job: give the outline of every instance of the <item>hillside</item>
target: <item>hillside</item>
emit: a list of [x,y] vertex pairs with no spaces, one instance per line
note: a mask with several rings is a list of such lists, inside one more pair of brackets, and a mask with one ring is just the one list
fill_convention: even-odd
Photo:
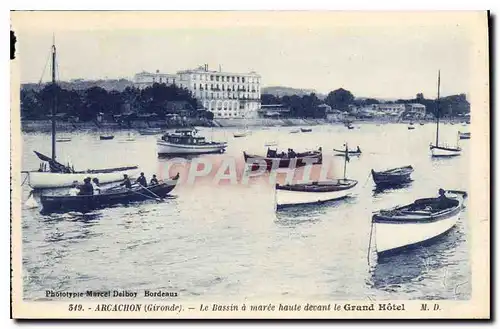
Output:
[[[61,88],[69,90],[85,90],[91,87],[97,86],[102,88],[108,91],[114,90],[122,92],[128,86],[133,87],[133,82],[129,80],[125,79],[117,79],[95,80],[89,80],[77,79],[79,80],[65,81],[60,81],[59,84]],[[27,90],[33,89],[36,90],[43,88],[44,84],[40,85],[36,83],[27,83],[21,85],[21,88]]]
[[313,89],[305,89],[288,87],[280,86],[272,86],[268,87],[262,87],[261,90],[261,94],[271,94],[278,97],[297,95],[300,96],[308,95],[312,93],[316,93],[317,97],[321,99],[325,97],[325,95],[319,94]]

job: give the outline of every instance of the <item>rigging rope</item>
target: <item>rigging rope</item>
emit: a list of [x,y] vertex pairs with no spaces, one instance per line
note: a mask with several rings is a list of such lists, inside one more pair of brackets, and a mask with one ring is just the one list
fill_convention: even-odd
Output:
[[38,84],[39,86],[42,83],[43,77],[45,73],[47,66],[48,63],[50,58],[51,52],[51,50],[48,55],[46,62],[45,60],[45,65],[43,70],[42,73],[41,77]]

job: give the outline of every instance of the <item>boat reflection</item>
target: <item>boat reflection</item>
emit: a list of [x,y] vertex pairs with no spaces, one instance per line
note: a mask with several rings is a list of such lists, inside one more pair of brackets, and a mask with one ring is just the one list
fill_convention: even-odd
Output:
[[397,185],[387,186],[380,187],[382,186],[377,186],[372,190],[373,192],[373,196],[375,197],[379,197],[383,194],[391,193],[391,192],[400,190],[405,189],[411,186],[411,185],[413,181],[412,179],[411,181]]
[[401,289],[401,285],[422,280],[424,276],[430,272],[445,268],[452,262],[451,257],[454,253],[457,247],[463,240],[464,235],[459,228],[455,227],[446,234],[434,240],[432,244],[409,249],[400,253],[385,256],[378,258],[376,263],[371,269],[371,279],[369,285],[373,288],[388,292],[394,292],[399,289]]

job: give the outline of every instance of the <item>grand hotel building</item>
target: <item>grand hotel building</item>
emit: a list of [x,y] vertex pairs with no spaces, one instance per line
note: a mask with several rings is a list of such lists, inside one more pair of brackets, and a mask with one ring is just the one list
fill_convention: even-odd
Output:
[[210,70],[206,64],[195,69],[179,71],[176,75],[166,74],[158,72],[152,73],[142,72],[135,75],[134,80],[135,87],[143,88],[154,83],[174,84],[186,88],[192,92],[193,96],[199,100],[205,109],[213,112],[215,118],[257,118],[259,108],[260,110],[261,76],[254,72],[246,73],[232,73]]

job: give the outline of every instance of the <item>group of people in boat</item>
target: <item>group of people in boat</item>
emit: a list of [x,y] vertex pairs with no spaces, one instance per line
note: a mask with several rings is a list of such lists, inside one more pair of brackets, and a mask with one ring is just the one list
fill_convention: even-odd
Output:
[[286,154],[284,151],[280,153],[277,152],[277,150],[268,149],[266,157],[271,158],[293,158],[297,157],[297,154],[293,149],[289,148]]
[[[80,185],[78,181],[74,181],[72,187],[68,193],[73,196],[80,195],[98,195],[101,193],[101,189],[100,184],[98,178],[87,177],[84,180],[83,184]],[[129,189],[133,187],[137,184],[143,187],[147,187],[148,185],[147,180],[143,172],[141,172],[139,177],[132,183],[128,175],[124,173],[122,182],[118,185]],[[155,174],[153,174],[148,186],[153,186],[160,184]]]

